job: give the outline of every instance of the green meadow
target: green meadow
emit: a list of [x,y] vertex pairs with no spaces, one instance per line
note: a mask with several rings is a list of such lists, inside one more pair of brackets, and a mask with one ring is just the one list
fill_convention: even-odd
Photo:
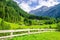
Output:
[[[8,28],[9,30],[16,29],[29,29],[27,28],[32,29],[40,29],[43,28],[41,29],[45,28],[49,28],[47,29],[51,28],[54,29],[52,28],[56,28],[58,23],[51,24],[47,24],[37,25],[23,25],[25,24],[21,25],[20,25],[16,23],[11,23],[4,21],[3,24],[3,28],[7,28],[5,29],[6,31],[8,26],[10,27]],[[0,25],[2,20],[2,18],[0,21]],[[1,25],[0,27],[1,29]]]
[[28,35],[16,37],[15,37],[10,40],[60,40],[60,32],[44,32],[46,33],[34,34]]

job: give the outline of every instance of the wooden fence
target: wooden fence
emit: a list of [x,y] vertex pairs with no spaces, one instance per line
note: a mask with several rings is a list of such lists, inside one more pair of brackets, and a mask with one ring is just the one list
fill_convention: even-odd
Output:
[[[56,30],[58,29],[22,29],[18,30],[0,30],[0,34],[5,33],[3,34],[8,33],[10,33],[10,35],[4,36],[0,36],[0,39],[8,38],[12,38],[12,37],[25,35],[38,33],[49,32],[51,32]],[[15,33],[17,34],[14,34]]]

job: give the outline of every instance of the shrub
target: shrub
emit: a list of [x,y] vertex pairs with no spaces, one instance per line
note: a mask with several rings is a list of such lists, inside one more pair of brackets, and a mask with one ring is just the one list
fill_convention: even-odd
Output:
[[60,31],[60,23],[58,23],[57,26],[58,31]]
[[49,20],[48,20],[43,24],[53,24],[54,22],[55,21]]
[[6,23],[2,20],[0,26],[0,30],[9,30],[10,29],[10,25]]

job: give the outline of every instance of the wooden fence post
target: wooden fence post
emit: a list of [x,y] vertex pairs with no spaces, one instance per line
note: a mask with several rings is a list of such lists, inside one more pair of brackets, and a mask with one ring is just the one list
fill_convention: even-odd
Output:
[[38,32],[40,32],[40,29],[38,29]]
[[13,35],[12,37],[13,33],[12,31],[10,34],[11,37],[9,38],[12,39]]
[[30,34],[30,29],[28,29],[28,34]]
[[10,35],[11,35],[12,37],[13,33],[12,31]]

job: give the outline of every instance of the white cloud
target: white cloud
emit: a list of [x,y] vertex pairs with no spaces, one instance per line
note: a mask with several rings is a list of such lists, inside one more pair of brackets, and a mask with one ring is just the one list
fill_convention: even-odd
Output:
[[23,10],[24,10],[28,12],[32,9],[31,8],[27,3],[24,2],[19,5]]
[[31,0],[29,1],[36,2],[37,2],[37,0]]
[[15,0],[12,0],[18,3],[16,4],[19,4],[19,2]]
[[49,6],[47,7],[53,6],[59,3],[54,0],[50,0],[46,1],[42,0],[38,2],[40,3],[38,4],[40,4],[44,6]]
[[39,0],[39,4],[36,8],[32,9],[35,10],[43,6],[45,6],[50,7],[58,4],[59,2],[56,1],[58,0],[50,0],[46,1],[42,0]]
[[[49,1],[42,0],[26,0],[29,2],[24,2],[24,0],[22,0],[22,2],[19,6],[24,10],[28,12],[32,10],[38,9],[39,8],[43,6],[45,6],[50,7],[58,4],[59,2],[56,1],[58,0],[47,0]],[[37,2],[38,1],[39,5],[38,4],[35,8],[33,7],[28,6],[33,3],[31,2]],[[19,3],[18,1],[17,3]],[[16,1],[17,1],[18,0],[16,0]]]

